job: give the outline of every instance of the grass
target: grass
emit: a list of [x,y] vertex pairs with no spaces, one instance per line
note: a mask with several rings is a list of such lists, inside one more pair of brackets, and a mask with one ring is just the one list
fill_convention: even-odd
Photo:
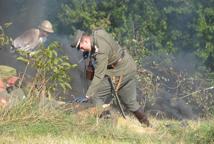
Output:
[[54,144],[95,144],[145,144],[170,144],[174,143],[183,144],[199,144],[203,143],[210,144],[214,143],[214,118],[210,118],[209,120],[202,120],[181,122],[174,120],[160,120],[150,117],[151,122],[154,127],[153,129],[149,128],[141,127],[139,123],[131,115],[126,121],[118,117],[110,119],[98,119],[93,115],[83,116],[73,113],[72,111],[68,112],[63,111],[63,109],[57,109],[49,106],[41,107],[36,99],[28,99],[16,106],[15,106],[8,110],[2,110],[0,117],[0,144],[8,144],[12,143],[21,144],[45,144],[49,143]]

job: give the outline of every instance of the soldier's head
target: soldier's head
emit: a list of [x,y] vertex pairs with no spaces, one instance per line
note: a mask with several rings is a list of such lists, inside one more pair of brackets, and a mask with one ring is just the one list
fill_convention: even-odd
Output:
[[53,27],[50,21],[46,20],[42,21],[38,27],[40,30],[40,34],[43,38],[44,37],[48,36],[49,33],[53,33],[54,32]]
[[71,47],[74,48],[78,48],[76,49],[83,51],[81,52],[86,52],[91,51],[92,44],[91,41],[91,36],[80,30],[77,30],[73,36],[71,42]]

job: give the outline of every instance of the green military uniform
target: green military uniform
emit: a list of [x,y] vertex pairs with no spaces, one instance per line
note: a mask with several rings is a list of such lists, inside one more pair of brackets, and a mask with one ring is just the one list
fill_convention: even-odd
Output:
[[[112,37],[112,36],[105,31],[103,30],[95,30],[92,36],[92,40],[93,46],[95,49],[95,53],[93,54],[95,58],[95,72],[93,80],[92,80],[90,85],[86,94],[87,96],[92,97],[92,101],[97,104],[101,104],[111,96],[112,90],[109,82],[106,76],[107,75],[112,77],[116,76],[117,77],[122,76],[122,80],[118,90],[118,94],[122,102],[128,109],[129,110],[133,112],[139,109],[140,107],[139,103],[137,102],[136,95],[136,84],[135,79],[136,69],[136,65],[133,59],[128,53],[128,52],[121,47]],[[112,66],[110,65],[114,65],[114,68],[107,68],[107,66]]]
[[[2,98],[6,100],[7,100],[7,106],[9,107],[13,106],[19,102],[17,101],[23,100],[21,99],[25,98],[25,95],[22,89],[20,88],[15,88],[14,90],[9,93],[8,93],[6,89],[5,90],[0,92],[0,98]],[[4,81],[5,80],[13,76],[14,76],[18,75],[16,73],[16,69],[15,69],[12,67],[4,65],[0,65],[0,80]]]
[[[81,38],[84,36],[84,31],[77,30],[75,34],[72,39],[71,47],[79,49],[83,49],[84,53],[90,51],[90,58],[95,60],[91,63],[94,63],[95,67],[95,71],[93,80],[92,80],[85,97],[79,99],[83,102],[87,99],[90,98],[94,103],[98,104],[102,104],[107,101],[109,97],[111,97],[112,92],[112,88],[108,78],[109,76],[116,79],[119,77],[119,81],[115,81],[116,90],[118,94],[120,99],[127,108],[128,110],[133,112],[133,113],[139,121],[141,123],[143,123],[150,127],[149,121],[144,113],[143,107],[141,107],[137,101],[136,94],[136,84],[135,79],[136,69],[136,65],[134,61],[127,51],[122,48],[112,37],[112,36],[103,30],[98,30],[94,31],[93,35],[91,35],[89,41],[89,35],[85,35],[88,39]],[[91,73],[88,73],[90,79],[92,73],[91,69],[86,69]],[[89,47],[90,44],[91,50]]]

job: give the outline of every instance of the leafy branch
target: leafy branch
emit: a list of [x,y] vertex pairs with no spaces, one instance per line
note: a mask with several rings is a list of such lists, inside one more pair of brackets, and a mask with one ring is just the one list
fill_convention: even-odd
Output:
[[59,55],[59,51],[61,48],[59,43],[57,42],[52,42],[46,49],[43,44],[40,47],[37,51],[31,52],[27,52],[19,51],[20,55],[17,59],[28,64],[31,67],[36,70],[36,73],[33,82],[38,87],[36,88],[40,89],[45,92],[45,95],[52,96],[50,95],[55,94],[60,91],[60,88],[65,94],[66,90],[73,88],[70,85],[71,79],[70,74],[70,70],[76,67],[76,64],[72,64],[69,62],[69,58],[67,56]]

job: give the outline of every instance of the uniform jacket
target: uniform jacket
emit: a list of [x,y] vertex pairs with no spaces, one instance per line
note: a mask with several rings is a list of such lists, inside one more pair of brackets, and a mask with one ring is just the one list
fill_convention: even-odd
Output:
[[31,51],[38,47],[38,45],[41,43],[40,36],[39,37],[40,33],[39,29],[32,28],[34,29],[31,29],[27,31],[26,30],[23,34],[18,37],[13,41],[13,45],[15,49],[19,49],[27,51]]
[[[90,85],[86,94],[88,96],[93,97],[97,91],[101,82],[105,75],[113,76],[117,76],[126,75],[132,73],[136,73],[136,65],[133,59],[128,53],[125,49],[124,49],[114,40],[110,34],[103,30],[95,30],[92,36],[93,46],[97,49],[94,55],[95,55],[95,72],[93,80],[92,80]],[[111,69],[107,69],[107,65],[109,65],[119,60],[120,59],[122,60],[116,64],[115,68]],[[124,57],[123,55],[122,57],[123,53],[124,51]]]

